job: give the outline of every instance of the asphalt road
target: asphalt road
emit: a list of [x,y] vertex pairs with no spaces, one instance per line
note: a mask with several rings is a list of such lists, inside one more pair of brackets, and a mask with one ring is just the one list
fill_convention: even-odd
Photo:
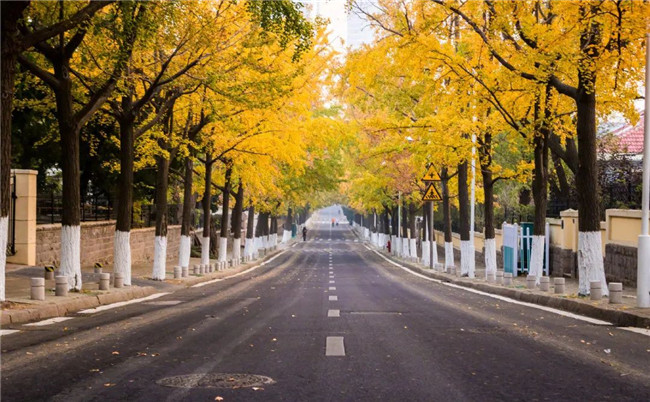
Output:
[[[581,400],[650,401],[650,337],[605,325],[599,325],[507,302],[419,278],[391,264],[358,241],[348,226],[333,227],[326,223],[309,233],[308,240],[288,249],[270,263],[244,275],[198,288],[189,288],[153,300],[95,313],[46,326],[21,328],[21,332],[2,337],[2,401],[26,400],[233,401],[346,401],[375,400],[402,401]],[[270,377],[275,383],[244,388],[235,374],[254,374]],[[224,373],[226,388],[209,388],[202,383]],[[183,388],[160,385],[161,380],[190,387]]]

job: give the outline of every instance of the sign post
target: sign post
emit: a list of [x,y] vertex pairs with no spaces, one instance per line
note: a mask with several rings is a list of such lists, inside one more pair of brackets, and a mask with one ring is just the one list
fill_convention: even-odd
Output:
[[429,235],[430,245],[429,249],[430,255],[429,265],[432,270],[437,262],[434,263],[433,259],[435,243],[434,228],[434,202],[442,200],[440,195],[434,184],[434,182],[442,180],[432,164],[428,167],[427,171],[422,179],[422,181],[426,183],[426,188],[423,197],[423,201],[430,202],[430,225],[427,225],[427,230]]

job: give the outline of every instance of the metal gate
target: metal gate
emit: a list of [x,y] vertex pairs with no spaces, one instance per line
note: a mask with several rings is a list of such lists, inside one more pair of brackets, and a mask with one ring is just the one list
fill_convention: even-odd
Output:
[[10,203],[9,217],[8,226],[8,232],[6,254],[8,256],[12,256],[16,254],[15,235],[15,229],[16,225],[15,221],[16,217],[16,201],[17,197],[16,192],[16,178],[13,174],[10,179],[10,186],[11,190]]

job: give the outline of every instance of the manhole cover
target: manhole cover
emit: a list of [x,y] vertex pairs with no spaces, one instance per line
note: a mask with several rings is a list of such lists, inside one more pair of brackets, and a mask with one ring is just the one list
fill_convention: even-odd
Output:
[[259,375],[247,374],[210,373],[212,374],[193,374],[168,377],[157,381],[157,384],[168,387],[185,388],[234,388],[257,387],[273,384],[276,382],[269,377]]

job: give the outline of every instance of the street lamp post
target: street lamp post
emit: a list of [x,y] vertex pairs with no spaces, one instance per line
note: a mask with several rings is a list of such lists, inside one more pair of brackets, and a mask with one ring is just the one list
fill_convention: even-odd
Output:
[[638,238],[637,285],[637,303],[638,307],[646,308],[650,307],[650,240],[649,229],[650,175],[650,121],[649,117],[650,111],[650,34],[646,35],[646,65],[645,88],[644,142],[643,165],[642,215],[642,231]]

